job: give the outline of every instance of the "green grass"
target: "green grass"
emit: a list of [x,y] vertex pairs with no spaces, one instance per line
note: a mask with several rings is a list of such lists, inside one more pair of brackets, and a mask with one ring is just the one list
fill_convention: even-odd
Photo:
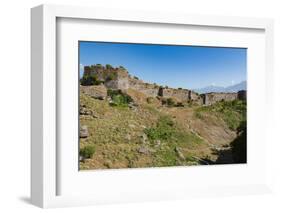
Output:
[[175,132],[176,130],[174,126],[175,126],[175,124],[170,117],[166,116],[163,116],[159,118],[159,119],[156,126],[145,130],[144,132],[146,133],[149,139],[154,140],[160,139],[161,140],[167,140],[171,138]]
[[208,114],[212,114],[218,117],[221,117],[231,130],[237,130],[241,123],[246,121],[246,101],[235,100],[233,101],[221,101],[209,106],[205,106],[197,108],[195,112],[195,117],[200,119],[204,119],[205,115]]
[[128,95],[121,92],[123,91],[119,90],[110,90],[110,89],[107,91],[108,95],[109,96],[110,96],[112,100],[112,104],[110,105],[115,106],[127,107],[129,103],[133,102],[133,99]]
[[91,158],[95,152],[95,146],[91,145],[88,145],[84,147],[80,149],[80,150],[79,154],[84,157],[87,158]]
[[[81,163],[81,169],[102,168],[119,168],[154,167],[173,166],[196,165],[201,164],[199,160],[209,153],[204,150],[209,147],[201,137],[200,137],[181,122],[172,114],[166,113],[167,107],[156,107],[152,104],[145,103],[137,107],[137,111],[122,104],[124,100],[120,100],[120,104],[114,107],[110,106],[108,100],[100,100],[94,99],[85,94],[80,94],[80,104],[85,106],[88,109],[94,112],[97,117],[85,116],[80,116],[80,123],[87,126],[90,134],[89,137],[80,139],[81,156],[93,156]],[[226,126],[223,120],[227,120],[226,116],[230,117],[229,112],[234,115],[234,120],[242,121],[243,115],[246,119],[246,107],[244,103],[239,102],[233,103],[218,103],[217,105],[204,107],[195,107],[189,111],[191,117],[194,108],[196,114],[202,119],[218,116],[209,125],[219,126],[223,130]],[[146,155],[139,152],[140,147],[146,147],[149,151]],[[86,150],[88,146],[94,146],[94,152],[92,153]],[[111,97],[123,95],[116,91],[111,93]],[[177,110],[181,114],[183,109],[178,109],[168,109],[172,111]],[[148,139],[143,140],[144,132]],[[206,117],[209,113],[212,116]],[[233,121],[226,121],[230,123]]]
[[190,162],[195,162],[195,160],[188,154],[184,150],[182,154],[187,158],[184,160],[179,158],[178,154],[176,152],[176,147],[182,149],[182,150],[191,149],[203,143],[203,140],[196,135],[190,132],[185,131],[175,122],[174,122],[170,116],[161,116],[158,120],[156,126],[149,128],[144,131],[153,145],[153,141],[160,140],[162,144],[161,149],[159,149],[154,153],[153,160],[153,166],[161,167],[164,166],[169,166],[186,165]]

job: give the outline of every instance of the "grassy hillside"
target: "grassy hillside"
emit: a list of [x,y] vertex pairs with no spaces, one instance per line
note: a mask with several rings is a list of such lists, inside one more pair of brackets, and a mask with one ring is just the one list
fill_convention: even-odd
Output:
[[156,98],[144,97],[136,91],[129,91],[129,97],[116,93],[110,93],[111,101],[95,99],[83,93],[80,94],[80,107],[89,112],[80,116],[80,125],[88,128],[89,136],[84,138],[80,138],[80,155],[87,155],[80,163],[80,169],[130,168],[151,167],[174,166],[194,165],[215,163],[219,156],[218,150],[225,148],[230,149],[230,144],[237,136],[237,129],[242,121],[246,121],[246,104],[238,101],[232,102],[220,102],[214,105],[202,107],[188,105],[179,107],[170,107],[161,105],[161,101]]

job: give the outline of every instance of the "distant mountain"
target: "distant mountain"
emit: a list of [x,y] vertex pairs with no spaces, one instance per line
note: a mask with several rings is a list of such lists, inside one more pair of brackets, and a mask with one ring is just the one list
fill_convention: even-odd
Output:
[[202,88],[198,89],[194,89],[194,91],[200,94],[204,93],[217,92],[237,92],[241,90],[246,90],[246,83],[247,85],[246,81],[243,81],[239,83],[231,86],[226,87],[214,86],[209,86]]

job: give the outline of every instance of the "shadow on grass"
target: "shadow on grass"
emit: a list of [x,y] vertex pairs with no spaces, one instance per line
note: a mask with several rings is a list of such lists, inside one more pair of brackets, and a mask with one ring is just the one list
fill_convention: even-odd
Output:
[[228,148],[223,149],[219,150],[213,150],[213,154],[217,155],[218,157],[216,161],[212,161],[208,159],[203,160],[209,162],[210,165],[221,164],[238,164],[247,163],[247,133],[246,122],[242,122],[238,128],[237,130],[237,134],[238,136],[230,143],[230,147]]

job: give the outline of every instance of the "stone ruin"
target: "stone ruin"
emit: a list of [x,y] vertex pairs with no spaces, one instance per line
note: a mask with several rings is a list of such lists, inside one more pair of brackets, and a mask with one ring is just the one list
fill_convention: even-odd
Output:
[[100,81],[108,88],[113,89],[127,90],[129,88],[128,75],[129,77],[127,70],[122,67],[117,67],[115,68],[109,65],[103,66],[99,64],[95,65],[89,66],[84,66],[84,75],[90,75],[94,76]]
[[[240,91],[236,93],[222,93],[214,92],[202,94],[201,95],[191,90],[179,88],[178,89],[160,86],[156,84],[147,83],[135,77],[130,76],[128,72],[125,68],[121,67],[117,67],[115,68],[109,65],[104,66],[97,64],[98,65],[86,66],[84,68],[84,75],[93,75],[103,84],[99,86],[94,86],[90,89],[81,86],[82,91],[90,94],[94,96],[100,96],[104,98],[106,94],[106,89],[119,90],[125,91],[125,92],[129,89],[133,89],[143,93],[149,97],[153,97],[172,98],[180,102],[189,102],[196,103],[199,105],[210,105],[215,103],[219,101],[230,101],[238,99],[241,100],[246,100],[246,91],[244,90]],[[99,89],[98,94],[94,94],[97,87]]]
[[201,95],[203,99],[203,104],[206,105],[210,105],[215,103],[219,101],[225,101],[242,100],[246,100],[246,90],[241,90],[241,91],[229,93],[216,92],[206,93]]

